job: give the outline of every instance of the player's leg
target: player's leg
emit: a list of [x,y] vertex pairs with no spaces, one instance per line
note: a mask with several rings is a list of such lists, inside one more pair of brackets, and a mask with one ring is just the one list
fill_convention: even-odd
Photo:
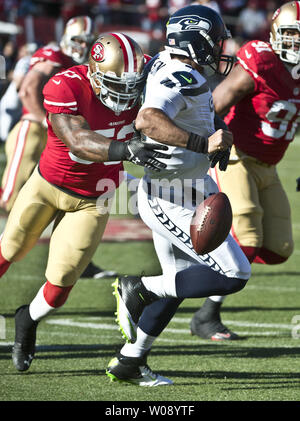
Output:
[[264,212],[263,221],[263,244],[253,263],[272,264],[279,264],[285,262],[291,255],[293,251],[293,241],[291,215],[291,210],[287,196],[283,188],[277,173],[275,167],[272,167],[269,172],[269,181],[268,186],[260,191],[260,202]]
[[[153,343],[169,322],[171,320],[182,300],[175,298],[163,298],[154,302],[145,308],[139,321],[138,325],[134,327],[129,331],[123,332],[125,339],[132,341],[124,345],[116,356],[108,363],[107,375],[113,380],[122,380],[131,383],[135,383],[144,386],[155,386],[172,384],[172,381],[156,373],[145,369],[147,358]],[[156,252],[160,262],[163,274],[162,276],[175,276],[176,272],[176,259],[172,244],[163,237],[153,231],[153,240]],[[129,324],[129,328],[133,327]],[[120,326],[125,326],[121,323]]]
[[20,120],[10,133],[6,142],[5,148],[7,164],[2,179],[2,187],[1,206],[8,212],[11,210],[15,200],[20,190],[30,176],[38,162],[41,154],[46,144],[47,134],[46,130],[38,123],[27,120]]
[[27,370],[33,358],[35,349],[35,334],[39,321],[62,306],[66,301],[72,288],[82,272],[90,261],[102,238],[108,217],[108,212],[100,214],[95,200],[82,200],[67,194],[53,187],[57,203],[59,203],[60,211],[55,222],[54,229],[50,240],[48,261],[45,275],[46,280],[31,303],[17,310],[16,319],[16,332],[19,327],[19,334],[21,340],[16,339],[13,353],[13,357],[16,368],[21,371]]
[[[259,180],[256,167],[250,162],[246,162],[238,158],[239,153],[233,148],[232,154],[236,159],[230,162],[225,172],[221,171],[216,167],[210,171],[212,177],[218,185],[219,190],[227,194],[230,199],[233,212],[233,222],[231,232],[233,236],[240,246],[251,264],[259,252],[263,239],[263,223],[262,225],[263,211],[259,196]],[[193,333],[204,339],[221,340],[237,340],[239,336],[222,323],[220,313],[222,304],[225,298],[221,296],[210,296],[205,302],[199,310],[194,315],[191,321],[191,328]]]
[[[145,306],[145,301],[149,304],[159,297],[174,297],[181,298],[196,297],[200,298],[219,293],[229,294],[243,288],[250,274],[250,265],[238,246],[231,236],[218,248],[219,252],[214,252],[204,256],[198,256],[193,249],[189,235],[190,224],[194,209],[189,210],[160,199],[156,197],[149,197],[147,192],[142,186],[139,191],[140,214],[146,224],[154,231],[158,233],[189,257],[195,260],[198,264],[192,266],[175,274],[175,270],[167,277],[162,276],[156,277],[143,277],[139,279],[121,278],[116,286],[116,293],[118,300],[118,306],[121,312],[129,319],[133,326],[136,325]],[[142,298],[138,302],[130,299],[139,291]],[[132,291],[128,295],[126,290],[131,282]]]
[[21,190],[14,205],[12,210],[9,215],[4,231],[1,238],[0,274],[3,275],[11,263],[21,260],[32,248],[35,245],[41,234],[54,218],[56,214],[56,208],[48,201],[52,186],[42,178],[36,170]]

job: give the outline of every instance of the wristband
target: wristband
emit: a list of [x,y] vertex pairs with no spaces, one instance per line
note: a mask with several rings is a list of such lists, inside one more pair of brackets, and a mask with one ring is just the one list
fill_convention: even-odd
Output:
[[112,140],[109,147],[108,152],[108,161],[121,161],[125,159],[125,156],[126,144],[123,142]]
[[186,149],[188,149],[198,153],[202,153],[206,154],[208,151],[208,138],[198,135],[194,133],[190,133],[186,147]]

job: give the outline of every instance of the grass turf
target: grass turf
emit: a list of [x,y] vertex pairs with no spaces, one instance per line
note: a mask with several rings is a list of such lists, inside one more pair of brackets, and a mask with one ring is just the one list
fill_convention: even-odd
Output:
[[[19,374],[14,368],[11,359],[11,348],[14,338],[13,312],[20,305],[31,301],[43,281],[48,249],[47,244],[38,244],[22,262],[13,265],[0,281],[0,306],[1,322],[5,324],[5,335],[0,340],[0,401],[70,401],[135,402],[140,401],[193,402],[216,401],[220,402],[257,401],[298,401],[300,386],[299,353],[300,337],[299,257],[300,253],[300,194],[295,191],[295,180],[300,174],[298,168],[300,148],[299,137],[289,148],[285,158],[279,166],[279,172],[292,206],[295,247],[294,255],[285,264],[273,266],[254,265],[252,278],[244,290],[227,298],[223,306],[222,317],[228,326],[242,336],[241,341],[225,342],[214,342],[200,339],[189,334],[189,320],[204,300],[193,299],[184,301],[172,321],[154,345],[148,360],[151,369],[174,380],[174,386],[163,388],[139,388],[133,385],[111,382],[105,375],[106,365],[123,343],[114,321],[115,304],[110,279],[80,279],[71,293],[68,301],[60,310],[41,322],[38,329],[36,358],[28,372]],[[151,242],[111,243],[100,244],[93,261],[106,268],[129,274],[160,274],[160,268]]]

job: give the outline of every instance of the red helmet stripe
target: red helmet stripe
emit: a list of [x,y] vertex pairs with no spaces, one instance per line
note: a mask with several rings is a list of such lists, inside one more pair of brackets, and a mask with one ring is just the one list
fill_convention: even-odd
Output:
[[133,72],[137,71],[137,60],[135,50],[130,41],[124,34],[118,33],[111,33],[111,35],[115,37],[119,42],[123,52],[125,68],[124,69],[125,72]]

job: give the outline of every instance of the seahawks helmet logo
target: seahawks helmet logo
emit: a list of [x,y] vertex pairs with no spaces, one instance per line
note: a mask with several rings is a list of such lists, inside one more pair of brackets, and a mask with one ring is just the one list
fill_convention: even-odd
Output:
[[210,31],[211,26],[211,22],[208,20],[196,15],[191,15],[187,16],[184,16],[172,17],[169,21],[167,25],[167,35],[174,32],[189,31],[193,31],[202,29],[206,32]]

